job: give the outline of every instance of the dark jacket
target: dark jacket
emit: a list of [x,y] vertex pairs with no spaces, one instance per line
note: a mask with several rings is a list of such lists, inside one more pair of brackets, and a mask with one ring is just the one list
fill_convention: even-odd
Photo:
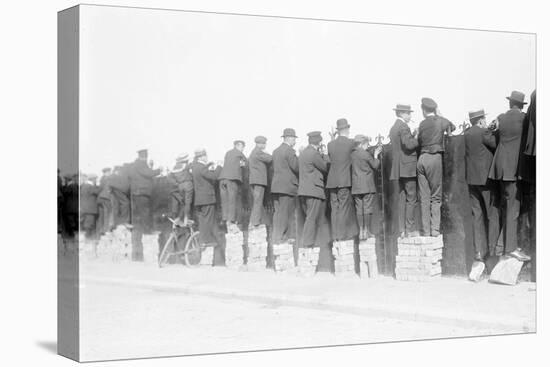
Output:
[[205,164],[198,162],[192,162],[191,169],[193,179],[194,193],[194,206],[208,205],[212,205],[216,203],[216,182],[221,172],[221,168],[219,167],[211,172]]
[[440,116],[432,115],[429,116],[420,123],[418,133],[418,143],[421,153],[439,153],[444,152],[444,133],[449,130],[453,131],[455,127],[450,121]]
[[249,185],[260,185],[267,186],[268,180],[268,169],[273,159],[271,155],[263,151],[257,147],[255,147],[250,154],[248,162],[249,162]]
[[497,132],[499,141],[490,170],[489,178],[496,180],[513,181],[517,179],[518,162],[520,150],[521,138],[525,114],[515,107],[507,112],[498,116],[499,126]]
[[496,146],[496,141],[495,137],[488,129],[477,126],[473,126],[464,133],[465,151],[466,175],[466,182],[470,185],[485,185],[487,181],[493,158],[493,153]]
[[531,95],[531,99],[525,118],[523,126],[522,137],[521,152],[526,155],[531,156],[536,156],[536,91],[533,91]]
[[284,142],[278,148],[273,151],[273,179],[271,185],[271,192],[277,194],[296,195],[298,190],[298,181],[299,169],[298,158],[294,149]]
[[351,179],[351,154],[354,148],[354,141],[344,136],[340,136],[327,144],[327,147],[330,160],[330,166],[327,181],[327,189],[351,187],[352,186]]
[[132,195],[138,195],[151,196],[152,191],[153,187],[153,177],[154,177],[161,173],[159,169],[152,170],[145,160],[136,159],[131,170],[130,183],[130,189]]
[[110,186],[124,193],[128,193],[130,189],[129,177],[131,169],[131,165],[127,164],[124,168],[117,173],[113,173],[110,177]]
[[320,152],[316,148],[309,144],[301,153],[299,157],[299,179],[298,196],[304,196],[313,197],[321,199],[326,199],[324,185],[324,176],[327,172],[328,168],[327,158],[322,156]]
[[374,158],[370,152],[360,147],[356,147],[352,153],[351,157],[352,161],[352,194],[359,194],[376,193],[376,187],[374,179],[374,170],[378,169],[380,165],[380,161]]
[[97,201],[98,195],[101,189],[99,186],[94,185],[87,183],[83,183],[80,187],[80,212],[83,214],[98,214],[98,208]]
[[186,191],[191,191],[193,188],[193,178],[191,173],[189,169],[184,169],[183,171],[177,172],[172,172],[167,176],[167,180],[170,185],[170,192],[173,193],[182,193],[182,194]]
[[64,205],[64,209],[65,213],[72,214],[78,214],[79,210],[79,186],[76,182],[71,182],[63,187],[62,191],[63,193]]
[[99,185],[101,190],[100,191],[98,198],[103,199],[107,199],[108,201],[111,197],[111,188],[110,184],[111,178],[113,176],[109,175],[109,176],[104,175],[100,178],[100,182]]
[[407,178],[416,177],[417,152],[418,142],[416,138],[412,136],[410,129],[407,123],[400,119],[397,119],[390,130],[390,136],[392,152],[392,158],[390,180],[397,180],[402,177]]
[[219,179],[223,179],[236,180],[242,183],[242,170],[241,161],[246,162],[246,157],[242,152],[235,148],[233,148],[226,153],[224,160],[223,168],[220,175]]

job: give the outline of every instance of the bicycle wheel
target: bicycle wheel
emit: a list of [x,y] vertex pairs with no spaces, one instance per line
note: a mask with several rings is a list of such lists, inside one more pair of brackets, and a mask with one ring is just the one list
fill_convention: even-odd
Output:
[[170,255],[169,250],[168,252],[169,247],[173,244],[175,240],[175,236],[174,233],[171,233],[164,246],[158,258],[158,263],[159,267],[162,267],[168,259]]
[[190,266],[196,266],[200,264],[202,248],[199,242],[199,232],[194,232],[189,238],[186,243],[184,255],[185,265]]

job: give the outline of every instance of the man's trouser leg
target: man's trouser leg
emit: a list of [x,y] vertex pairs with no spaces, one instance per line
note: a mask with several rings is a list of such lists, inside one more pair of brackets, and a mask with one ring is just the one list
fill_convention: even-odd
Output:
[[421,224],[423,235],[430,236],[431,232],[430,227],[430,201],[431,193],[425,166],[426,157],[429,154],[421,154],[418,160],[417,167],[417,174],[419,190],[420,201],[421,215]]
[[234,180],[222,180],[220,184],[220,196],[222,204],[222,219],[229,222],[233,223],[237,222],[237,199],[239,192],[240,185],[238,181]]
[[416,176],[411,178],[400,178],[399,181],[401,200],[403,205],[400,209],[400,213],[402,217],[401,222],[400,232],[407,231],[405,232],[410,233],[416,230],[415,225],[415,210],[417,199]]
[[117,189],[112,189],[113,196],[115,217],[114,218],[114,225],[116,226],[120,224],[125,224],[130,223],[130,202],[129,198],[127,194]]
[[339,241],[340,240],[347,240],[351,239],[358,234],[358,228],[356,220],[355,221],[356,216],[350,188],[346,187],[347,188],[330,189],[331,211],[332,235],[333,240]]
[[251,212],[250,223],[253,227],[261,224],[261,220],[263,215],[263,205],[264,199],[265,187],[261,185],[251,185],[253,197],[253,203]]
[[147,232],[150,212],[150,197],[143,195],[132,195],[132,223],[133,227],[132,232],[132,259],[135,261],[143,261],[143,251],[142,238],[143,234]]
[[520,206],[519,196],[517,182],[515,181],[501,181],[501,190],[503,195],[504,211],[505,218],[504,219],[504,242],[505,252],[509,253],[517,249],[517,230]]
[[325,213],[321,213],[322,205],[322,200],[317,198],[309,197],[299,197],[300,204],[303,210],[306,214],[301,237],[301,242],[300,247],[312,247],[316,245],[316,239],[321,217]]
[[353,195],[355,206],[357,220],[361,233],[365,230],[366,226],[364,211],[363,199],[364,195],[363,194],[359,194],[357,195]]
[[491,253],[495,253],[502,226],[501,221],[500,202],[498,192],[498,187],[495,182],[490,180],[485,187],[485,193],[483,197],[487,210],[487,226],[488,248]]
[[273,243],[275,244],[283,242],[289,239],[295,239],[296,235],[296,226],[295,222],[296,218],[296,197],[294,196],[282,194],[274,194],[274,203],[273,234]]
[[178,217],[182,207],[182,198],[181,194],[177,193],[172,193],[170,196],[170,209],[171,217],[174,218]]
[[486,227],[488,219],[487,216],[487,209],[485,197],[484,197],[487,193],[484,186],[474,185],[469,185],[469,193],[473,219],[473,229],[474,245],[476,253],[480,255],[481,259],[485,258],[487,251],[487,232]]
[[222,220],[227,221],[229,216],[229,189],[228,184],[229,180],[225,180],[225,179],[220,181],[219,190],[220,188],[220,197],[222,213]]

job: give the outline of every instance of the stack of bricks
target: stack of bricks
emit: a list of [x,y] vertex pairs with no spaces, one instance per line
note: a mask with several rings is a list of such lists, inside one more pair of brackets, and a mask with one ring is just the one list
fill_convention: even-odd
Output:
[[293,249],[293,245],[288,243],[282,243],[273,245],[274,269],[277,272],[284,273],[295,269],[294,253]]
[[202,249],[200,261],[200,265],[208,266],[212,266],[213,264],[214,249],[213,245],[208,247],[203,247]]
[[306,276],[311,276],[315,274],[317,266],[319,259],[319,250],[318,246],[313,248],[299,248],[298,267],[299,273]]
[[354,240],[348,240],[346,241],[334,241],[332,249],[332,253],[334,257],[334,266],[336,275],[351,275],[355,274],[354,244]]
[[99,240],[96,249],[97,258],[118,262],[124,260],[130,260],[132,251],[131,231],[122,225],[120,225],[112,231],[104,234]]
[[375,238],[373,237],[365,240],[360,241],[358,247],[359,252],[360,274],[362,278],[376,278],[378,275],[378,271],[376,251]]
[[243,232],[239,230],[237,226],[233,225],[228,226],[228,231],[226,234],[225,259],[226,266],[230,268],[238,268],[242,266],[244,257],[243,248],[244,239]]
[[396,279],[400,280],[419,281],[426,281],[441,276],[441,264],[443,245],[443,238],[442,235],[437,237],[420,237],[398,238],[398,254],[396,257],[396,266],[395,271],[396,275]]
[[248,233],[248,245],[247,264],[246,269],[252,271],[265,270],[267,262],[267,231],[265,225],[261,225],[250,229]]
[[158,264],[159,248],[159,232],[154,232],[151,234],[145,234],[142,236],[143,256],[143,262],[149,264]]

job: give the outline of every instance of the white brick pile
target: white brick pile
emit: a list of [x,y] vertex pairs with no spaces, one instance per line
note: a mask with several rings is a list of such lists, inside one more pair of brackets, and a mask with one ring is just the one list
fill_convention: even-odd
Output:
[[112,231],[106,233],[99,239],[96,250],[97,256],[98,258],[116,262],[124,260],[131,260],[132,246],[131,231],[123,225],[120,225]]
[[265,226],[263,225],[250,229],[248,235],[248,247],[247,266],[247,270],[255,271],[260,270],[265,270],[267,262],[267,231]]
[[396,279],[400,280],[419,281],[425,281],[441,276],[441,264],[443,245],[443,235],[436,237],[422,237],[398,238],[398,254],[396,257],[396,266],[395,271],[396,275]]
[[299,273],[307,276],[311,276],[315,274],[316,269],[319,259],[319,250],[318,246],[313,248],[299,248],[298,267]]
[[377,258],[376,253],[375,238],[371,238],[364,240],[360,241],[358,245],[359,254],[360,272],[361,277],[366,278],[376,278],[378,275]]
[[286,272],[290,270],[294,270],[295,268],[293,245],[288,243],[282,243],[273,245],[274,267],[275,272]]
[[202,249],[200,263],[198,264],[208,266],[212,266],[213,264],[214,247],[210,246],[211,247],[203,247]]
[[143,259],[144,263],[151,264],[158,264],[159,248],[159,236],[160,232],[154,232],[151,234],[145,234],[142,236],[143,254]]
[[348,240],[346,241],[336,241],[333,243],[332,252],[334,259],[335,275],[346,275],[355,274],[354,246],[354,240]]
[[244,241],[243,232],[239,230],[237,226],[228,226],[228,231],[226,235],[225,258],[226,266],[230,268],[240,268],[243,264],[243,259],[244,255],[243,250],[243,245]]

